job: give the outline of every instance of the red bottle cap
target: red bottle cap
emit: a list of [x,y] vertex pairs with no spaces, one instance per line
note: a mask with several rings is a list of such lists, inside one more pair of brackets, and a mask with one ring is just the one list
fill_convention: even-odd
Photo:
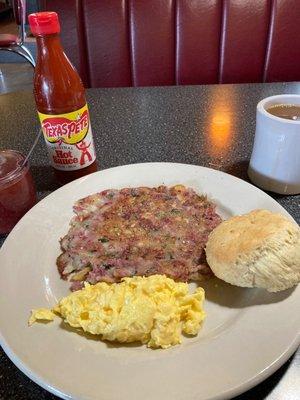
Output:
[[37,12],[39,13],[34,13],[29,15],[28,18],[31,30],[34,36],[35,35],[43,35],[59,33],[60,31],[60,26],[58,16],[56,12]]

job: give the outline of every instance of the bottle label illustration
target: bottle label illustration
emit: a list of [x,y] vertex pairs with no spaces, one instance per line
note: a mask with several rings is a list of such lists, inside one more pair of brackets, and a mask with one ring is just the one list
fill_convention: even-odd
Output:
[[91,128],[88,108],[87,104],[80,109],[66,114],[52,115],[45,114],[38,112],[50,159],[54,168],[67,171],[76,170],[87,167],[95,161],[96,157]]

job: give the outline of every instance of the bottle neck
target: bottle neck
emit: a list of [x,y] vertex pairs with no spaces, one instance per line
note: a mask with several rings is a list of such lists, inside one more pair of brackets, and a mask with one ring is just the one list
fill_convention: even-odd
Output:
[[37,36],[37,62],[35,70],[34,86],[34,90],[37,107],[39,111],[45,114],[62,114],[71,112],[79,109],[86,104],[84,89],[78,74],[64,52],[63,48],[60,41],[60,36],[57,34],[50,34],[48,35],[41,35]]
[[59,34],[55,34],[38,36],[36,38],[37,47],[38,51],[38,55],[42,56],[45,55],[53,50],[53,51],[57,52],[58,51],[63,52],[63,49],[61,43]]

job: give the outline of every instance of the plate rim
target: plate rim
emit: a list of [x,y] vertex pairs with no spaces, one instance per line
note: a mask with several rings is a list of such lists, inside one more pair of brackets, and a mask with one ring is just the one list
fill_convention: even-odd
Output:
[[[205,398],[205,400],[229,400],[248,391],[264,381],[279,369],[298,349],[300,341],[300,335],[299,332],[297,337],[290,347],[277,358],[274,362],[244,383],[242,383],[215,396]],[[29,369],[8,346],[0,331],[0,344],[5,353],[15,366],[31,380],[39,386],[62,399],[67,400],[86,400],[85,398],[71,394],[67,394],[54,387],[38,374],[33,372],[30,367]]]

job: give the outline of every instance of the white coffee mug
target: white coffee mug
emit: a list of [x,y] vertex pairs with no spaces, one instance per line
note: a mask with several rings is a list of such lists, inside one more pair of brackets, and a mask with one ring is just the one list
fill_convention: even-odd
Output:
[[281,194],[300,194],[300,121],[284,119],[270,114],[266,110],[273,105],[286,104],[300,105],[300,95],[278,95],[266,98],[259,102],[257,106],[256,117],[256,128],[254,145],[248,170],[249,177],[253,183],[263,189]]

